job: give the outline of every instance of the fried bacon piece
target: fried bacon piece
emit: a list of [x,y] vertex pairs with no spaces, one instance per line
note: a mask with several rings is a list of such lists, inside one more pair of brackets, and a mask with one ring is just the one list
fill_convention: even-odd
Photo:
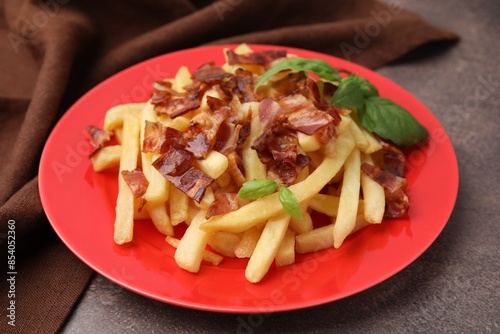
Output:
[[142,145],[142,152],[147,152],[160,153],[162,147],[166,139],[166,134],[167,128],[162,124],[158,122],[152,122],[146,120],[145,123],[144,133],[144,137]]
[[162,155],[156,160],[153,163],[153,165],[162,175],[177,176],[181,175],[187,171],[191,166],[194,160],[194,156],[189,152],[183,149],[179,148],[172,147],[171,149]]
[[175,186],[198,203],[200,203],[203,198],[207,188],[212,184],[214,180],[200,170],[194,167],[190,167],[184,174],[177,176],[166,176],[167,179]]
[[201,106],[200,101],[196,99],[192,99],[188,97],[180,98],[172,99],[167,106],[163,110],[163,112],[168,114],[171,118],[175,118],[179,116],[183,115],[190,111],[197,109]]
[[244,174],[244,169],[242,164],[241,157],[234,151],[227,154],[228,164],[228,166],[227,170],[229,174],[238,187],[241,187],[246,181]]
[[298,175],[302,170],[309,163],[311,159],[305,155],[298,154],[298,140],[295,132],[282,126],[282,123],[276,122],[254,141],[252,148],[256,150],[260,161],[266,165],[268,172],[268,177],[282,184],[289,185],[293,183]]
[[394,174],[390,171],[386,170],[382,170],[368,163],[362,163],[361,170],[378,183],[384,188],[386,199],[386,208],[384,213],[384,217],[389,218],[398,218],[405,215],[409,207],[409,199],[405,192],[407,185],[407,180]]
[[305,90],[307,75],[303,72],[292,72],[286,76],[272,83],[272,87],[271,96],[277,99],[280,99],[286,96],[300,93]]
[[226,120],[220,126],[214,143],[213,150],[217,151],[225,155],[229,154],[228,153],[236,150],[239,144],[240,135],[241,129],[244,127],[240,124],[235,124]]
[[155,107],[155,111],[159,114],[168,114],[171,118],[175,118],[200,107],[200,100],[204,93],[208,88],[208,86],[202,82],[196,81],[191,84],[183,88],[186,90],[183,93],[173,90],[170,82],[158,82],[151,98],[151,102]]
[[220,82],[222,79],[231,77],[233,75],[227,72],[226,72],[220,67],[215,64],[215,62],[209,62],[199,67],[193,74],[194,79],[205,83],[214,84]]
[[91,125],[90,125],[86,128],[91,140],[91,142],[94,148],[92,152],[89,154],[89,158],[93,156],[95,154],[111,140],[112,132],[107,130],[102,129],[98,127]]
[[404,174],[406,159],[402,151],[396,147],[382,140],[379,140],[383,148],[383,162],[384,164],[383,169],[389,171],[395,175],[402,177]]
[[310,163],[311,159],[310,157],[301,154],[297,154],[295,162],[289,162],[285,160],[280,160],[275,163],[271,163],[268,170],[268,177],[280,183],[287,185],[291,185],[296,179],[299,173]]
[[272,98],[266,98],[260,102],[259,109],[259,120],[264,131],[268,129],[274,124],[280,121],[284,116],[283,110],[277,101]]
[[204,159],[213,146],[220,126],[224,121],[228,115],[232,113],[232,108],[223,100],[211,96],[207,96],[207,104],[211,111],[204,111],[193,118],[189,124],[186,145],[186,150],[194,154],[195,158]]
[[131,171],[125,170],[121,171],[121,175],[131,190],[133,194],[136,198],[143,196],[146,193],[149,183],[141,169],[135,169]]
[[[133,169],[135,170],[129,171],[125,170],[121,171],[121,175],[132,192],[133,196],[136,198],[140,198],[146,193],[149,183],[142,170],[138,169]],[[146,203],[146,199],[142,198],[138,208],[139,213]]]
[[286,50],[267,50],[249,53],[247,54],[237,54],[231,50],[227,50],[226,53],[228,61],[228,64],[232,65],[237,64],[249,65],[254,64],[263,66],[267,69],[271,64],[275,60],[281,58],[286,57],[287,53]]
[[237,193],[220,193],[215,195],[215,199],[210,205],[207,211],[205,218],[208,219],[213,216],[225,214],[229,212],[237,210],[241,205],[238,196],[237,198]]
[[236,89],[235,93],[241,96],[242,102],[248,102],[257,101],[256,93],[255,95],[254,90],[254,83],[253,76],[252,72],[246,70],[240,69],[235,70],[236,85]]
[[192,165],[195,158],[192,153],[180,148],[171,147],[169,151],[161,155],[158,159],[153,162],[153,166],[166,178],[175,186],[198,203],[202,200],[207,188],[212,184],[214,180]]
[[158,122],[154,122],[146,121],[145,124],[144,138],[142,148],[142,152],[164,153],[168,151],[171,146],[179,146],[181,147],[185,145],[184,133],[170,127],[166,127],[162,124]]
[[314,134],[326,128],[331,124],[336,125],[340,122],[340,117],[329,110],[327,112],[317,109],[307,98],[300,94],[294,94],[283,97],[278,102],[271,98],[267,98],[261,101],[259,109],[259,119],[263,125],[263,129],[267,129],[270,125],[278,122],[282,122],[284,127],[302,132],[308,135]]
[[334,118],[327,113],[319,110],[313,107],[314,108],[303,109],[292,114],[288,117],[284,126],[288,128],[296,130],[308,135],[312,135],[326,128],[334,122]]

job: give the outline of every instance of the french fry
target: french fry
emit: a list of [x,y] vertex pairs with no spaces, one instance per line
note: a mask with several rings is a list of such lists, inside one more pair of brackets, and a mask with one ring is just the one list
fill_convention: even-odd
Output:
[[121,145],[123,142],[123,128],[121,127],[117,128],[116,127],[113,131],[114,136],[119,145]]
[[104,123],[103,128],[106,130],[113,130],[122,127],[125,119],[125,115],[131,112],[135,114],[138,110],[142,110],[145,107],[146,103],[131,103],[127,104],[121,104],[113,107],[108,110],[105,115]]
[[303,149],[306,152],[312,152],[316,151],[320,148],[322,144],[320,138],[321,137],[317,134],[311,135],[307,135],[301,132],[297,132],[297,136],[299,144]]
[[[361,186],[363,194],[364,204],[364,216],[367,221],[373,224],[381,223],[384,215],[385,207],[385,193],[383,187],[378,183],[363,172],[361,172]],[[361,154],[361,163],[368,163],[373,165],[373,160],[370,155],[365,154]]]
[[338,248],[353,229],[355,225],[360,193],[360,152],[356,147],[351,153],[345,162],[344,169],[344,175],[341,194],[340,195],[338,211],[335,221],[333,233],[334,243],[334,247]]
[[216,181],[218,185],[220,188],[224,188],[230,185],[232,180],[231,181],[231,177],[227,170],[219,176]]
[[187,220],[189,216],[189,197],[184,193],[173,185],[170,189],[169,201],[171,224],[175,226]]
[[352,120],[350,117],[342,115],[340,115],[341,119],[341,121],[338,126],[338,133],[341,134],[350,129],[350,126],[353,121]]
[[333,247],[334,245],[333,231],[334,225],[330,224],[325,226],[324,226],[305,233],[296,235],[295,242],[295,251],[302,254],[304,253],[308,253],[317,251]]
[[307,209],[309,205],[309,201],[304,202],[300,204],[301,211],[303,218],[301,219],[291,218],[290,222],[289,223],[289,227],[298,234],[303,233],[309,231],[313,229],[313,222],[311,217],[307,210]]
[[153,152],[142,152],[142,144],[144,140],[145,130],[145,126],[146,122],[157,122],[157,116],[153,106],[150,102],[142,109],[141,114],[140,140],[141,150],[141,158],[142,170],[147,180],[151,183],[150,176],[150,172],[151,168],[150,167],[153,160]]
[[94,171],[99,172],[118,166],[119,166],[121,157],[122,149],[121,145],[114,145],[112,146],[107,146],[102,148],[95,153],[91,158],[91,160]]
[[[117,244],[121,244],[132,241],[133,236],[134,214],[134,195],[120,173],[118,174],[118,193],[116,207],[116,216],[114,224],[114,239]],[[136,168],[139,151],[139,142],[140,120],[136,112],[126,112],[124,118],[123,126],[124,130],[124,141],[122,147],[122,154],[120,160],[120,172],[124,170],[132,170]]]
[[[223,260],[223,256],[214,253],[208,250],[204,249],[202,252],[202,260],[209,262],[210,262],[214,265],[218,265]],[[166,238],[166,242],[170,245],[175,248],[177,248],[180,242],[180,240],[174,237],[168,236]]]
[[[331,217],[336,217],[338,210],[340,197],[336,195],[322,194],[315,194],[311,199],[309,203],[309,208],[310,208],[316,211],[324,214]],[[364,205],[364,201],[361,199],[359,199],[358,208],[358,213],[363,212]]]
[[242,238],[241,234],[237,234],[226,232],[221,231],[219,232],[215,232],[210,238],[208,242],[209,246],[218,253],[226,257],[232,258],[236,257],[235,251]]
[[263,230],[260,238],[250,258],[245,271],[245,276],[247,280],[253,283],[259,282],[268,271],[274,259],[284,237],[287,229],[290,218],[290,216],[286,214],[282,214],[268,220]]
[[205,159],[195,161],[195,166],[199,168],[203,172],[213,179],[217,179],[220,176],[227,170],[228,164],[228,160],[226,156],[216,151],[211,150]]
[[242,236],[240,241],[235,249],[234,253],[235,253],[236,257],[241,258],[249,258],[252,254],[261,235],[262,229],[255,226],[246,230],[245,230]]
[[186,130],[187,130],[188,127],[191,119],[185,116],[180,116],[175,118],[167,125],[172,128],[182,132]]
[[206,210],[201,209],[191,222],[185,233],[181,239],[175,253],[174,258],[176,262],[181,268],[194,273],[199,271],[204,250],[211,235],[211,233],[200,229],[199,227],[205,220]]
[[[236,233],[241,232],[280,213],[283,210],[278,198],[278,194],[275,193],[268,196],[261,198],[223,216],[215,216],[211,218],[200,227],[208,231],[217,231],[221,230]],[[299,203],[311,198],[322,189],[341,167],[354,148],[355,144],[354,139],[348,130],[337,138],[337,154],[333,157],[326,157],[323,161],[307,179],[299,183],[290,186],[289,189],[293,192]]]
[[[295,241],[295,251],[302,254],[307,253],[318,251],[329,248],[334,247],[334,238],[333,236],[334,224],[331,224],[324,226],[302,234],[296,236]],[[352,234],[369,225],[369,224],[364,218],[364,214],[357,214],[354,227],[350,234]]]
[[369,143],[367,138],[364,133],[355,121],[351,121],[350,129],[355,139],[356,145],[357,148],[362,152],[366,152],[366,151],[369,147]]
[[284,266],[292,264],[295,262],[295,239],[296,233],[289,228],[286,232],[284,237],[280,245],[276,254],[275,260],[276,266]]
[[184,87],[192,83],[191,73],[190,73],[188,68],[185,66],[181,66],[178,70],[174,79],[173,87],[176,91],[180,92],[184,92],[185,91]]
[[147,202],[146,207],[147,210],[153,223],[160,233],[170,236],[174,236],[174,230],[172,225],[170,221],[170,218],[167,212],[166,203],[159,203]]
[[137,220],[150,220],[151,218],[147,209],[145,208],[144,203],[142,198],[135,198],[134,201],[134,221]]
[[[159,203],[163,203],[169,200],[170,192],[170,183],[151,163],[148,165],[143,167],[144,170],[149,170],[149,185],[144,197],[148,202]],[[159,154],[153,154],[151,161],[155,161],[159,156]]]
[[379,140],[375,138],[375,136],[369,132],[362,128],[361,129],[366,139],[368,146],[361,152],[368,154],[372,154],[382,149],[382,146]]
[[256,138],[261,135],[262,129],[258,114],[258,108],[252,115],[251,128],[250,133],[244,145],[243,144],[242,155],[243,165],[245,172],[245,179],[248,181],[255,179],[261,179],[266,178],[267,174],[266,167],[260,160],[255,150],[251,148],[251,147]]
[[316,211],[327,215],[331,217],[336,217],[338,209],[339,203],[339,196],[333,196],[325,194],[316,194],[310,199],[309,204],[310,208]]
[[206,190],[204,195],[200,203],[194,202],[195,206],[208,210],[208,209],[211,204],[215,199],[214,193],[212,187],[208,187]]

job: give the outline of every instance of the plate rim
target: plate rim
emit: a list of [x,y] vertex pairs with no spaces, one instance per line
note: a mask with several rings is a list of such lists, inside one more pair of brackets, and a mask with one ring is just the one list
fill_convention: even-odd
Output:
[[[219,45],[209,45],[178,50],[149,58],[115,73],[90,89],[76,100],[66,111],[53,128],[44,146],[40,160],[39,169],[39,191],[43,208],[48,220],[58,236],[63,242],[79,259],[96,272],[118,285],[143,296],[169,304],[206,311],[228,313],[262,313],[258,310],[253,310],[248,308],[236,309],[230,305],[224,307],[218,306],[214,307],[194,302],[179,301],[171,298],[161,298],[124,282],[97,267],[88,259],[82,257],[77,250],[56,227],[57,223],[53,223],[50,213],[53,209],[47,209],[47,199],[45,195],[48,190],[45,183],[43,174],[45,166],[46,152],[61,125],[73,116],[74,110],[78,110],[79,105],[96,91],[100,90],[125,72],[134,70],[142,67],[146,64],[156,62],[166,57],[212,49],[221,51],[225,48],[235,48],[239,44],[221,44]],[[427,107],[410,92],[397,83],[373,70],[334,56],[310,50],[286,46],[267,44],[248,44],[252,48],[285,48],[289,53],[302,52],[313,54],[347,64],[351,67],[367,71],[379,79],[386,80],[391,84],[400,88],[417,103],[428,112],[433,119],[445,133],[451,150],[448,152],[454,160],[449,162],[454,167],[455,177],[453,183],[455,187],[447,191],[453,195],[449,199],[452,203],[445,214],[446,218],[439,230],[419,252],[414,252],[411,260],[401,267],[397,268],[362,288],[356,291],[334,298],[328,296],[309,304],[300,306],[296,305],[278,307],[274,312],[288,311],[312,307],[339,300],[357,294],[383,282],[406,268],[423,254],[435,241],[448,223],[455,206],[458,194],[459,182],[459,172],[456,154],[450,138],[437,118]]]

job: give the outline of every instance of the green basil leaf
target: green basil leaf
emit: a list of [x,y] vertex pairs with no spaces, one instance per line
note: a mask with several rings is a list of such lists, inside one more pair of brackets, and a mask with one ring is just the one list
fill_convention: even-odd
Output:
[[256,89],[273,75],[281,71],[286,70],[298,71],[311,72],[317,75],[321,78],[325,80],[332,81],[339,81],[342,79],[337,70],[325,61],[318,59],[307,59],[299,57],[287,59],[278,63],[265,72],[260,78],[255,85],[255,89]]
[[244,183],[238,192],[237,196],[243,199],[247,199],[251,200],[260,198],[273,193],[276,191],[278,184],[274,180],[266,179],[255,179]]
[[284,185],[280,185],[278,196],[281,203],[283,207],[285,212],[289,214],[292,218],[303,219],[300,207],[298,201],[292,191],[285,186]]
[[351,109],[356,108],[359,110],[363,109],[364,106],[365,92],[363,79],[351,74],[341,80],[338,88],[335,92],[330,103],[330,104],[334,104],[340,107],[347,108]]
[[375,133],[381,137],[389,140],[399,146],[408,147],[413,145],[427,138],[428,134],[427,129],[420,124],[407,110],[388,99],[376,96],[365,99],[365,108],[358,113],[358,115],[361,125],[370,131]]
[[359,82],[365,98],[371,97],[374,96],[379,96],[379,93],[376,87],[371,84],[367,79],[363,78],[359,78]]

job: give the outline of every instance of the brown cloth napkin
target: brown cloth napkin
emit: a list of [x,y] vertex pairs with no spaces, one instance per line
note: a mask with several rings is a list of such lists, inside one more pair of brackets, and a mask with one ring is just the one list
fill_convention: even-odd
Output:
[[[113,1],[45,0],[30,1],[7,0],[0,2],[0,149],[2,160],[0,167],[0,234],[2,247],[1,262],[7,267],[9,254],[15,256],[15,267],[6,270],[1,282],[1,305],[0,332],[39,333],[56,332],[62,325],[89,281],[92,271],[71,253],[56,236],[46,218],[39,198],[37,174],[39,159],[46,139],[55,123],[70,105],[91,87],[111,75],[135,63],[163,53],[204,44],[245,42],[283,45],[315,50],[345,58],[372,68],[391,62],[419,46],[430,42],[454,41],[459,37],[452,32],[429,24],[417,15],[402,9],[402,1],[383,3],[371,0],[319,0],[315,1],[295,0],[271,2],[267,0],[172,0],[168,1],[140,0]],[[15,228],[15,253],[8,253],[7,245],[9,228]],[[15,327],[9,325],[11,311],[5,310],[15,301]],[[8,280],[10,271],[16,272],[14,285]],[[15,297],[7,295],[14,288]]]

